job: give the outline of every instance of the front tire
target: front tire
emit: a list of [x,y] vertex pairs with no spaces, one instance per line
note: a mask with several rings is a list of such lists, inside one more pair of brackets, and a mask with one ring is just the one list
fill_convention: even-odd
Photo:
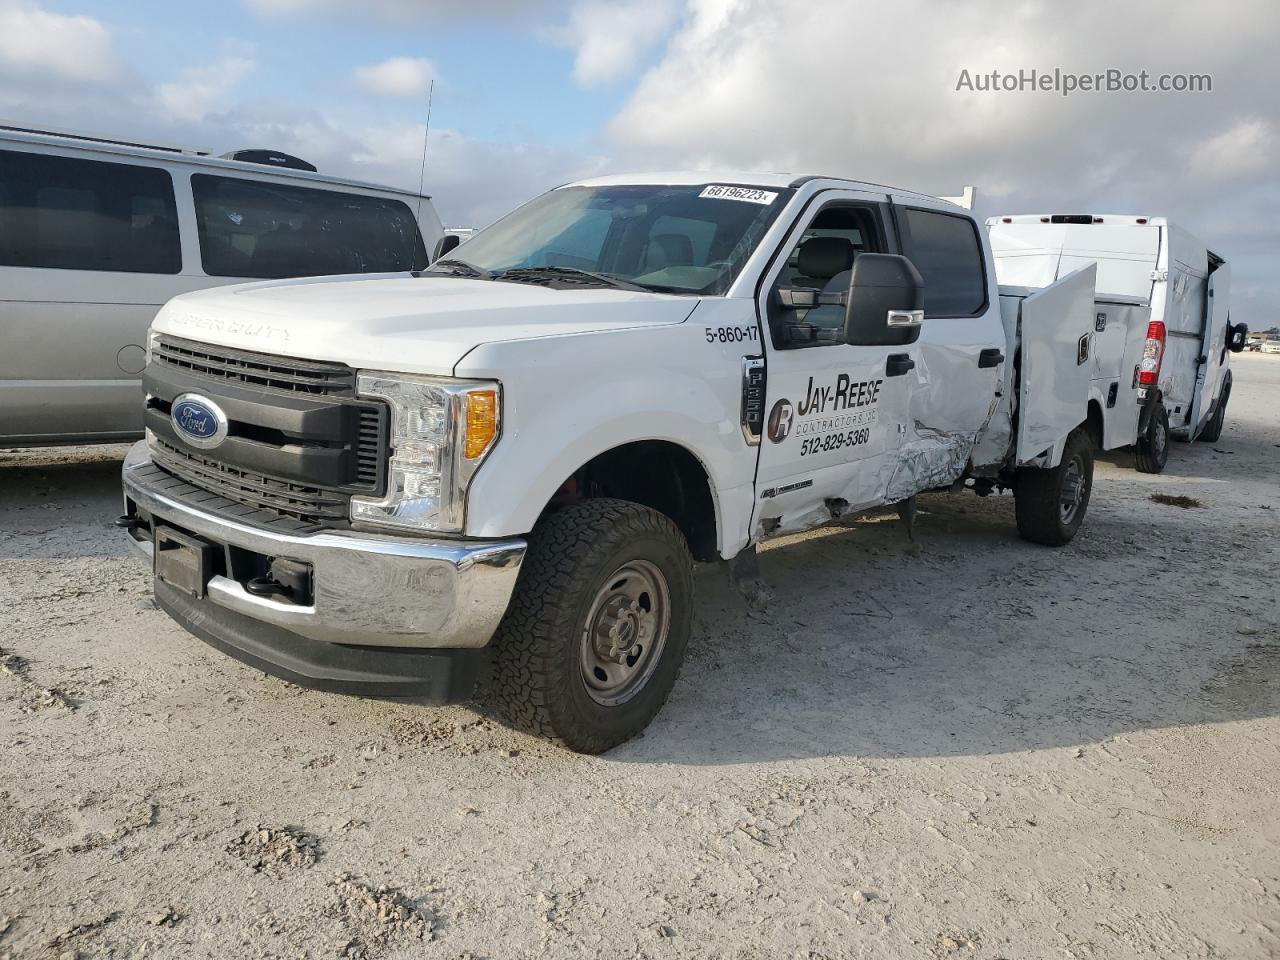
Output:
[[660,710],[675,683],[691,631],[693,594],[692,558],[683,534],[667,516],[638,504],[612,499],[586,500],[545,517],[532,532],[514,595],[495,636],[492,692],[499,712],[516,727],[560,741],[575,752],[602,753],[640,733]]
[[1052,546],[1063,546],[1071,541],[1082,523],[1089,504],[1093,480],[1094,454],[1092,441],[1086,429],[1078,428],[1068,436],[1060,464],[1052,468],[1019,468],[1016,476],[1015,499],[1017,525],[1020,536],[1031,542]]
[[1135,447],[1135,465],[1140,472],[1155,474],[1161,473],[1168,462],[1170,438],[1168,412],[1161,402],[1151,418],[1145,435],[1137,440]]

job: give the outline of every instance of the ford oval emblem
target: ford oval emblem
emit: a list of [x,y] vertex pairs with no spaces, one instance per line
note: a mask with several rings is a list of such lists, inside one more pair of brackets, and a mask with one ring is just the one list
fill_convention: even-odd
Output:
[[228,431],[228,420],[221,408],[211,400],[198,394],[188,393],[179,396],[174,400],[171,410],[171,421],[180,439],[194,447],[208,449],[218,446],[226,438]]

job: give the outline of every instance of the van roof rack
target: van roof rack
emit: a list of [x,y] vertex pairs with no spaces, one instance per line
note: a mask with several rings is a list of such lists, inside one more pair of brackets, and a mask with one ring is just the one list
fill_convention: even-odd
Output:
[[316,166],[295,156],[277,150],[265,149],[243,149],[222,154],[220,159],[224,159],[313,172],[318,172]]
[[210,156],[213,152],[207,149],[167,144],[156,144],[143,141],[43,126],[32,126],[0,122],[0,131],[5,131],[63,138],[88,142],[147,149],[180,154],[200,156]]

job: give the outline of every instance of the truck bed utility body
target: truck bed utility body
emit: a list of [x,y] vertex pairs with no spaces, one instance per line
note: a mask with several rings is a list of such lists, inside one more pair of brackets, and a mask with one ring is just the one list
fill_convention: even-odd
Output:
[[586,180],[549,191],[411,276],[269,282],[190,294],[169,302],[153,323],[145,381],[147,437],[124,464],[125,526],[132,545],[153,565],[160,604],[193,632],[263,669],[330,689],[455,699],[469,692],[479,658],[492,658],[490,691],[513,721],[585,751],[602,751],[643,729],[671,688],[692,626],[692,560],[724,560],[745,576],[760,539],[892,503],[911,524],[917,492],[947,488],[1015,492],[1019,532],[1031,541],[1058,546],[1074,537],[1089,503],[1093,450],[1086,437],[1097,268],[1092,261],[1034,288],[999,287],[987,234],[965,209],[926,195],[843,179],[756,174],[671,173]]
[[1097,265],[1093,375],[1089,401],[1100,447],[1111,449],[1143,443],[1158,426],[1162,409],[1171,435],[1191,441],[1208,431],[1216,440],[1230,391],[1229,352],[1243,350],[1246,328],[1229,322],[1230,265],[1183,228],[1162,217],[1107,214],[1033,214],[997,216],[986,220],[1000,282],[1036,288],[1047,285],[1084,264]]

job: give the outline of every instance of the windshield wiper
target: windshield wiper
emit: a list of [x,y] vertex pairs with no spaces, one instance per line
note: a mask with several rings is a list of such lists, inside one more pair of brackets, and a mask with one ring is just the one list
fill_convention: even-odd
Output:
[[497,279],[519,282],[547,282],[562,281],[568,283],[589,283],[627,290],[651,292],[647,287],[609,275],[566,266],[534,266],[509,269],[496,275]]
[[488,280],[493,279],[493,274],[489,271],[459,259],[444,259],[434,262],[423,273],[444,273],[449,275]]

